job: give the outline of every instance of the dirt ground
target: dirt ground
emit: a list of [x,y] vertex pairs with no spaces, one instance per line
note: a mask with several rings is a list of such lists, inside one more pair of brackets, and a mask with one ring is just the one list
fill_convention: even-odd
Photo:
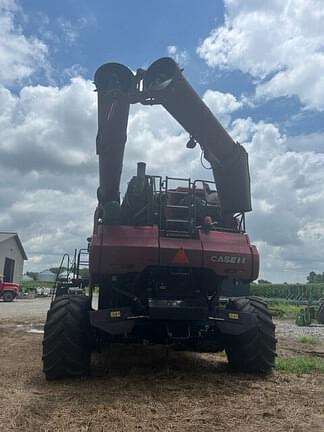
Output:
[[[225,355],[219,354],[197,354],[171,351],[167,361],[167,352],[164,348],[126,347],[116,347],[110,352],[93,355],[93,374],[90,378],[55,382],[46,382],[42,373],[41,358],[42,324],[48,304],[48,299],[22,301],[21,306],[16,302],[11,311],[20,307],[20,316],[9,312],[0,304],[0,431],[84,432],[181,431],[195,431],[279,432],[283,431],[306,432],[324,432],[324,374],[295,374],[276,371],[267,378],[250,375],[234,374],[227,371]],[[311,355],[310,351],[324,352],[324,327],[322,341],[313,348],[297,341],[291,330],[285,331],[287,324],[278,323],[279,355],[291,356],[298,354]]]

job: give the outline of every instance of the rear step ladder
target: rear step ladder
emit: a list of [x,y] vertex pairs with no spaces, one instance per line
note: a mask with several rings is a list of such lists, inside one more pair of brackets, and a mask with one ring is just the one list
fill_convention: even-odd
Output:
[[[165,224],[164,235],[167,237],[176,237],[187,238],[191,237],[193,232],[191,211],[192,207],[190,198],[191,194],[192,184],[190,178],[186,179],[173,177],[166,177],[165,184],[166,199],[165,208]],[[173,190],[169,188],[170,181],[185,182],[184,190]],[[182,197],[188,197],[188,204],[178,204]],[[175,202],[174,197],[178,197]]]

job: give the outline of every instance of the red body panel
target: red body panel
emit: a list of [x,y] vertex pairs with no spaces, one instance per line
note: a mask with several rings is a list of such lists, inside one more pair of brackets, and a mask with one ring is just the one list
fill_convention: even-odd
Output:
[[204,267],[212,269],[216,273],[220,275],[246,280],[254,280],[257,276],[255,277],[256,264],[254,255],[252,253],[251,246],[248,235],[244,233],[238,233],[215,231],[211,231],[207,233],[200,231],[199,235],[202,243]]
[[97,230],[92,239],[90,257],[90,272],[97,274],[114,274],[132,272],[142,272],[147,266],[158,265],[159,261],[159,231],[157,227],[152,227],[140,226],[138,227],[118,225],[98,225]]
[[138,226],[98,225],[98,229],[94,234],[92,239],[90,257],[90,270],[92,274],[116,274],[132,272],[142,272],[147,266],[166,266],[206,268],[213,270],[218,275],[245,280],[253,280],[257,278],[259,269],[259,257],[255,246],[251,245],[247,234],[217,231],[204,232],[200,230],[198,239],[159,237],[159,229],[155,226]]

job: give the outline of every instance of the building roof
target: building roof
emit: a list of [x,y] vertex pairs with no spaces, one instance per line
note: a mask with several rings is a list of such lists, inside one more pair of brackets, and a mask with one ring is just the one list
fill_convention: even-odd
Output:
[[5,241],[11,238],[15,238],[17,244],[22,256],[25,259],[23,260],[28,260],[28,258],[25,252],[21,242],[17,233],[13,232],[0,232],[0,243]]

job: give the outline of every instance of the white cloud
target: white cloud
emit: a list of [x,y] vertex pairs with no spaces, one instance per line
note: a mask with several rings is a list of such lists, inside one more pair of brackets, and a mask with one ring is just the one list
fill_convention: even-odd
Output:
[[87,170],[92,169],[94,156],[88,154],[89,144],[95,132],[96,124],[95,116],[96,110],[96,102],[92,83],[81,78],[77,77],[72,79],[70,85],[61,88],[40,86],[29,86],[22,89],[19,96],[14,96],[4,88],[0,89],[0,109],[4,108],[4,115],[0,115],[0,123],[2,127],[0,131],[0,145],[2,160],[6,165],[26,172],[32,169],[42,170],[66,171],[75,167]]
[[72,21],[61,16],[56,21],[59,31],[60,37],[63,37],[64,41],[70,46],[74,45],[80,36],[81,32],[90,27],[94,26],[97,23],[93,15],[90,14],[86,17],[82,17],[73,21]]
[[64,69],[63,68],[62,75],[68,78],[69,79],[73,77],[83,76],[87,74],[87,68],[84,67],[79,64],[73,64],[73,65]]
[[324,153],[324,133],[316,132],[318,133],[311,133],[306,135],[292,136],[287,138],[287,148],[292,151],[301,152],[313,151],[319,153]]
[[173,58],[180,66],[184,66],[188,63],[189,59],[189,55],[187,51],[185,50],[179,50],[177,46],[173,45],[167,47],[167,51],[169,56]]
[[204,101],[213,113],[222,124],[225,128],[229,123],[231,118],[230,115],[231,114],[239,109],[243,106],[242,102],[238,101],[232,94],[228,93],[224,93],[217,91],[208,89],[203,96]]
[[32,259],[27,263],[26,268],[40,270],[49,265],[57,265],[61,255],[67,251],[73,251],[75,247],[85,247],[86,237],[91,234],[93,214],[96,203],[97,173],[97,159],[95,153],[96,115],[96,96],[91,82],[79,77],[72,79],[69,84],[61,88],[38,86],[29,86],[22,89],[19,95],[15,96],[7,89],[1,88],[0,95],[0,185],[1,226],[3,230],[18,231],[22,239],[28,255]]
[[238,69],[253,76],[257,81],[256,96],[268,98],[297,95],[307,108],[324,110],[324,35],[323,31],[324,19],[323,0],[299,0],[284,2],[279,0],[242,2],[235,0],[225,0],[226,11],[225,24],[213,30],[197,49],[198,53],[207,63],[211,67]]
[[261,251],[261,277],[275,281],[291,281],[295,280],[304,281],[307,273],[311,270],[321,271],[324,255],[321,244],[324,227],[324,194],[323,190],[324,178],[324,154],[320,154],[309,151],[298,152],[288,151],[287,147],[289,140],[274,125],[261,122],[255,123],[250,119],[238,119],[233,122],[231,133],[233,137],[244,143],[249,155],[252,184],[253,210],[247,217],[248,227],[252,240],[256,242]]
[[40,39],[33,37],[26,37],[19,26],[15,24],[15,14],[18,10],[15,0],[0,0],[0,82],[3,83],[11,84],[17,80],[21,80],[30,77],[36,70],[43,69],[48,70],[47,58],[47,47]]

